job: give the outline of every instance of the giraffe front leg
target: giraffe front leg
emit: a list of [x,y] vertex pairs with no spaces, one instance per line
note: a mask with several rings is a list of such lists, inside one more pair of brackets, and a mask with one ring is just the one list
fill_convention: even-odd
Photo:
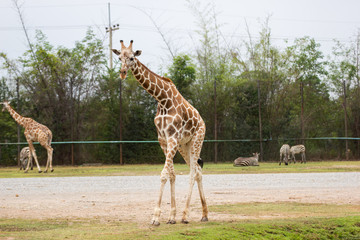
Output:
[[[162,197],[165,185],[167,181],[167,179],[165,175],[164,177],[162,173],[161,175],[161,183],[159,197],[154,210],[154,214],[152,219],[151,224],[155,226],[159,226],[160,224],[159,219],[161,212],[161,207]],[[163,171],[164,173],[164,170]]]
[[177,143],[175,139],[170,139],[167,141],[162,140],[164,139],[159,138],[159,142],[164,152],[166,159],[164,167],[161,174],[161,184],[159,198],[156,206],[154,211],[154,215],[152,220],[152,224],[156,226],[160,225],[159,218],[161,211],[161,203],[164,187],[168,178],[169,179],[171,186],[170,185],[171,193],[171,209],[169,218],[168,223],[172,224],[176,224],[175,218],[176,214],[175,195],[175,173],[173,163],[173,159],[176,153],[178,147]]
[[169,219],[167,223],[170,224],[175,224],[176,222],[175,217],[176,219],[176,210],[175,193],[175,175],[171,175],[173,176],[170,176],[170,181],[171,199],[171,209]]

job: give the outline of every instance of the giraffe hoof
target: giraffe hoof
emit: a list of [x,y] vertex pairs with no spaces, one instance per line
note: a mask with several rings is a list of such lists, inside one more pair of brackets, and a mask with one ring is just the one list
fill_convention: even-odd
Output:
[[28,171],[24,171],[24,173],[28,173]]
[[54,172],[54,169],[51,169],[51,172]]
[[157,226],[161,225],[160,224],[160,222],[158,221],[153,220],[152,223],[152,225]]
[[201,222],[207,222],[208,220],[208,218],[206,217],[202,217]]
[[174,220],[170,220],[166,223],[169,224],[176,224],[176,221]]
[[187,220],[182,219],[181,223],[182,222],[184,224],[188,224],[190,222]]
[[42,173],[41,169],[40,171],[39,169],[38,173]]

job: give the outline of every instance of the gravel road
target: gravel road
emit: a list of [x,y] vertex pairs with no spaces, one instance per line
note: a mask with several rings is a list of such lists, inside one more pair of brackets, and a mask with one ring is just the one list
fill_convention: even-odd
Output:
[[[115,218],[126,221],[150,221],[153,208],[158,195],[160,180],[160,176],[109,176],[105,177],[58,177],[36,178],[0,178],[0,217],[16,217],[41,219],[46,218],[71,218],[84,217]],[[360,205],[360,172],[347,172],[343,173],[319,173],[253,174],[203,175],[203,181],[206,199],[209,205],[245,202],[268,202],[287,201],[340,204],[351,204]],[[188,186],[189,175],[178,175],[176,179],[176,198],[179,216],[184,207]],[[201,214],[201,206],[196,186],[195,185],[192,198],[193,217],[197,220]],[[164,193],[162,206],[164,218],[168,216],[170,197],[168,183]]]

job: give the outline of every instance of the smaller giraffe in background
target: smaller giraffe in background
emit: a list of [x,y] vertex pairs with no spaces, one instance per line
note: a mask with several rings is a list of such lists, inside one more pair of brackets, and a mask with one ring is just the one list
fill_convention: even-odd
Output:
[[[33,144],[33,142],[39,142],[41,146],[43,146],[47,151],[47,162],[46,167],[44,172],[46,173],[50,165],[51,172],[53,172],[52,161],[53,149],[51,146],[52,136],[52,132],[45,126],[41,124],[30,118],[24,117],[17,113],[10,105],[8,101],[0,102],[3,106],[2,112],[3,111],[7,110],[15,121],[25,129],[24,134],[27,141],[29,145],[29,149],[32,156],[33,156],[39,172],[40,173],[42,172],[39,165]],[[29,167],[31,161],[28,161],[27,168],[26,166],[25,173],[29,172],[28,171]]]

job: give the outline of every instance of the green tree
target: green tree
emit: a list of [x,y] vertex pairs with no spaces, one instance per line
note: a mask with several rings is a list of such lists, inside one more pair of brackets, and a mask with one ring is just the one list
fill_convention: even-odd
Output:
[[[21,96],[25,104],[20,112],[20,114],[34,118],[35,120],[48,126],[53,131],[53,141],[62,141],[86,139],[90,133],[85,127],[85,113],[89,106],[89,99],[93,96],[103,70],[105,61],[105,56],[103,52],[102,42],[96,38],[93,32],[90,29],[83,40],[76,43],[74,48],[70,49],[62,47],[55,48],[47,41],[46,37],[42,32],[38,31],[33,46],[34,56],[29,50],[18,60],[18,64],[11,64],[11,61],[7,61],[7,70],[17,74],[22,89]],[[70,148],[66,146],[60,146],[55,146],[54,163],[70,163]],[[75,159],[82,161],[80,154]],[[75,153],[80,150],[75,147]]]
[[[337,105],[337,109],[342,109],[346,115],[340,113],[337,119],[338,124],[337,125],[338,132],[336,133],[340,136],[344,136],[345,122],[345,117],[347,121],[348,136],[356,137],[360,136],[360,108],[358,103],[360,100],[360,69],[359,65],[360,57],[360,35],[359,32],[355,39],[348,44],[347,45],[337,42],[333,50],[332,57],[330,64],[330,70],[329,78],[333,86],[332,90],[337,97],[335,100]],[[351,145],[347,147],[356,155],[360,156],[360,141],[353,141]],[[338,151],[343,154],[345,149],[342,145],[342,149]],[[346,106],[344,97],[346,92]]]
[[179,55],[174,57],[172,65],[169,67],[167,77],[169,77],[174,83],[179,91],[183,96],[186,99],[190,99],[192,98],[191,93],[192,93],[191,88],[192,84],[195,82],[196,78],[196,72],[194,64],[191,62],[191,58],[187,55]]

